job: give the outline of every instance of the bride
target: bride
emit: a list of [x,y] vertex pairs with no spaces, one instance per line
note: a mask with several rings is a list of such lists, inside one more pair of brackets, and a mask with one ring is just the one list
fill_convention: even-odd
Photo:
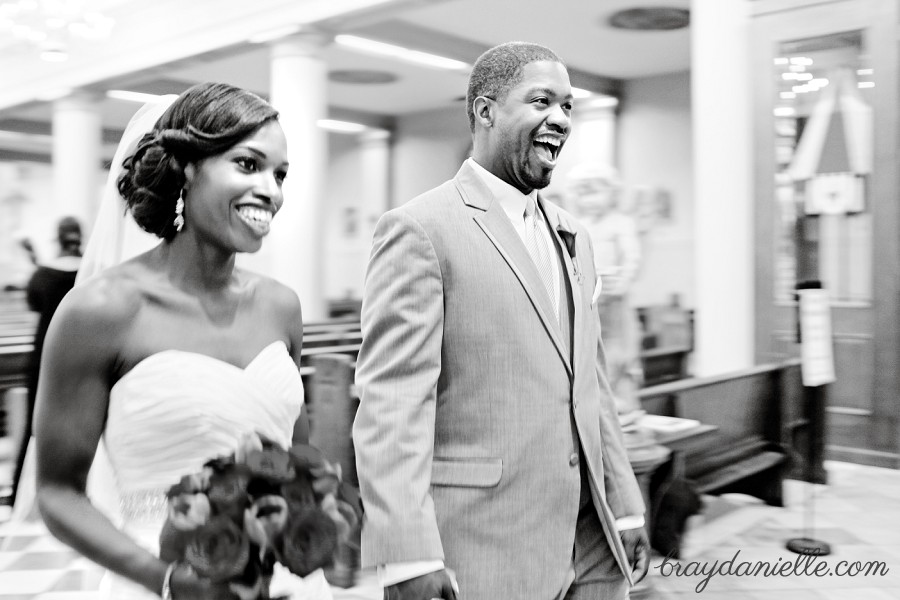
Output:
[[[286,446],[307,436],[303,389],[298,369],[302,339],[302,309],[295,292],[275,281],[235,266],[236,254],[257,251],[283,201],[282,186],[288,171],[285,137],[274,109],[257,95],[225,84],[199,84],[160,106],[147,106],[131,121],[112,165],[110,180],[78,284],[62,303],[49,330],[44,351],[35,421],[37,449],[37,504],[51,534],[110,571],[103,590],[104,598],[229,598],[234,596],[183,567],[171,566],[157,558],[157,538],[166,510],[164,491],[184,474],[196,472],[207,459],[233,451],[242,434],[258,431]],[[286,575],[283,589],[318,599],[332,597],[320,570],[305,580]],[[144,236],[133,234],[134,223],[157,237],[151,247]],[[88,474],[97,457],[90,488],[101,491],[88,497]],[[111,479],[96,474],[108,462]]]

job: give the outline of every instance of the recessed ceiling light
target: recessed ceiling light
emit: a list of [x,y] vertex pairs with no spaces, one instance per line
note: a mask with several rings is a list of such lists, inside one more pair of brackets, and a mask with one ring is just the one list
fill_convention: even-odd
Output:
[[65,97],[73,93],[73,89],[68,87],[59,87],[55,88],[51,88],[36,94],[36,99],[42,101],[54,101]]
[[607,19],[607,23],[614,28],[630,30],[651,31],[660,31],[680,29],[688,26],[690,22],[690,10],[671,7],[643,7],[623,10],[614,13]]
[[590,97],[593,93],[588,90],[572,86],[572,94],[575,99],[578,99]]
[[153,94],[143,93],[124,90],[108,90],[105,95],[109,98],[134,102],[140,103],[144,104],[158,100],[161,96]]
[[340,133],[361,133],[367,130],[367,126],[362,124],[353,122],[329,119],[321,119],[317,121],[317,125],[321,128],[325,130]]
[[587,106],[595,108],[615,108],[620,103],[616,97],[601,94],[595,96],[587,102]]
[[471,66],[464,62],[428,53],[353,35],[339,34],[334,39],[337,44],[367,53],[391,57],[431,67],[452,70],[468,70]]
[[299,32],[301,29],[300,25],[294,24],[290,24],[284,26],[264,31],[248,37],[247,42],[255,44],[260,44],[270,42]]
[[329,80],[339,83],[367,85],[365,84],[385,84],[395,82],[398,78],[395,74],[385,71],[362,69],[345,69],[343,70],[335,70],[328,73]]
[[40,54],[40,58],[47,62],[64,62],[68,60],[68,54],[65,49],[57,48],[49,48],[44,50]]

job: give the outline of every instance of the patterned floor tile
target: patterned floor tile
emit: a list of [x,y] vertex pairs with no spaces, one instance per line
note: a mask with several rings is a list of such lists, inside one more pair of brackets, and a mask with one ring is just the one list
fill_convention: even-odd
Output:
[[40,541],[41,536],[33,535],[21,535],[0,539],[0,547],[2,547],[5,552],[22,552],[28,550],[29,546],[34,543]]
[[23,553],[19,558],[8,565],[7,569],[11,571],[25,571],[56,570],[67,570],[72,561],[79,556],[76,552],[70,550],[61,552],[31,552]]
[[90,590],[98,590],[103,573],[99,567],[87,570],[70,570],[64,573],[52,588],[53,592],[66,592]]
[[[11,595],[36,594],[47,591],[52,588],[58,579],[63,575],[63,571],[57,571],[51,570],[41,571],[38,577],[35,571],[14,571],[8,570],[0,573],[0,590],[3,590],[3,594]],[[0,600],[8,600],[1,595],[0,595]]]

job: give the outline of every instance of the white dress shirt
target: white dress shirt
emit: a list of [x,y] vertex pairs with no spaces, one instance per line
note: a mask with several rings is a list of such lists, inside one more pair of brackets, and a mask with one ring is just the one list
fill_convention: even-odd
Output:
[[[537,190],[533,190],[528,194],[523,194],[517,189],[488,171],[473,159],[469,157],[468,162],[486,185],[496,201],[500,204],[523,243],[527,246],[524,216],[527,202],[530,198],[536,205],[535,217],[540,233],[543,237],[552,258],[557,255],[552,249],[556,248],[549,226],[537,201]],[[559,282],[560,268],[558,260],[551,260],[552,281]],[[559,306],[559,286],[555,285],[552,305]]]

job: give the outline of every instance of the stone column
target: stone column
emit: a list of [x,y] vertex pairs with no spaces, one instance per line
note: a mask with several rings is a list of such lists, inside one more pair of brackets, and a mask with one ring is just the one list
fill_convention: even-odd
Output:
[[359,288],[361,295],[375,228],[378,219],[389,209],[390,138],[388,130],[372,129],[360,135],[360,148],[362,168],[360,180],[365,193],[361,195],[359,208],[360,212],[359,252],[360,256],[358,275],[360,275]]
[[323,279],[322,206],[328,153],[327,134],[316,123],[327,116],[327,67],[321,55],[322,48],[330,41],[330,37],[315,31],[306,31],[272,43],[270,68],[271,78],[270,101],[280,113],[279,120],[285,132],[288,146],[289,173],[284,185],[285,204],[273,222],[272,231],[257,254],[242,259],[248,267],[276,278],[298,292],[303,308],[304,321],[318,321],[327,318]]
[[93,222],[99,203],[103,178],[101,160],[102,128],[100,108],[100,97],[96,94],[80,91],[56,101],[53,108],[52,124],[53,212],[54,223],[60,217],[70,215],[79,219],[86,237]]
[[695,192],[695,248],[696,298],[694,375],[711,376],[752,366],[754,346],[754,251],[752,112],[752,95],[749,61],[749,3],[744,0],[697,0],[691,4],[692,60],[691,73]]

